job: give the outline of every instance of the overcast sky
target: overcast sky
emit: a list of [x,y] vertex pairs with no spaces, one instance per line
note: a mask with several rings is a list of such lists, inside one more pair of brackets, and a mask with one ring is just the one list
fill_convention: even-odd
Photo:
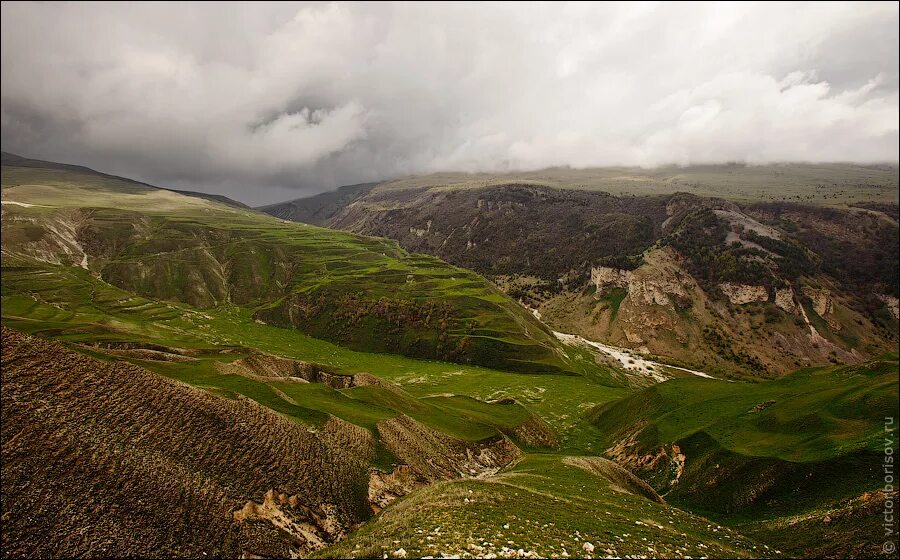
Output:
[[23,156],[82,164],[164,186],[219,192],[254,205],[308,195],[341,185],[442,170],[483,171],[557,166],[653,165],[733,161],[897,161],[898,146],[898,3],[856,4],[451,4],[135,4],[113,3],[69,4],[2,2],[2,147]]

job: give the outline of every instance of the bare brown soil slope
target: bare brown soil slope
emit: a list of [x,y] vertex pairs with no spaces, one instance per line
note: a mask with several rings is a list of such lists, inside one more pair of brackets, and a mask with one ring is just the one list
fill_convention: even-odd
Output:
[[232,557],[254,555],[285,557],[310,551],[338,538],[370,513],[367,498],[368,470],[366,463],[374,449],[369,433],[333,419],[316,433],[251,401],[220,399],[129,364],[99,361],[50,342],[2,328],[2,557],[104,557],[143,556]]

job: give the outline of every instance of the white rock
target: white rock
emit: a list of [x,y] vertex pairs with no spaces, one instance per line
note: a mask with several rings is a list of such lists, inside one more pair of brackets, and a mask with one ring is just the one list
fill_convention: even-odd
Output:
[[589,553],[593,553],[593,552],[595,548],[593,544],[589,542],[585,542],[582,547],[585,552]]

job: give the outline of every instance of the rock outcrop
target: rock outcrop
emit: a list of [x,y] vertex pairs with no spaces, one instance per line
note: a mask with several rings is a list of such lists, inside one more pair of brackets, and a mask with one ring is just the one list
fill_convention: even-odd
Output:
[[733,304],[740,305],[756,302],[764,302],[768,300],[769,295],[767,289],[763,286],[740,284],[726,282],[719,285],[719,288]]
[[802,289],[803,293],[812,301],[814,311],[820,316],[824,318],[833,312],[833,302],[830,291],[826,289],[822,289],[812,288],[808,286],[804,286]]
[[790,286],[785,288],[778,288],[775,292],[775,305],[789,314],[798,315],[798,306],[795,300],[793,290]]
[[830,290],[822,288],[813,288],[805,285],[802,289],[803,293],[811,300],[812,306],[816,314],[825,319],[829,326],[835,331],[840,330],[841,326],[833,317],[834,307],[833,299]]
[[663,249],[648,253],[642,266],[632,271],[607,267],[592,267],[591,278],[598,294],[602,294],[612,287],[626,288],[631,303],[651,304],[674,308],[673,299],[685,299],[689,297],[690,284],[694,284],[693,278],[677,263],[677,257],[671,249]]
[[327,366],[313,362],[306,362],[260,353],[255,353],[245,358],[239,359],[229,363],[218,362],[214,365],[220,373],[238,375],[263,381],[279,380],[286,381],[317,383],[322,383],[336,389],[343,389],[361,386],[377,386],[397,390],[401,389],[396,385],[365,372],[349,375],[337,373]]
[[900,319],[900,300],[896,297],[891,295],[879,294],[875,296],[883,302],[884,302],[892,316],[896,319]]
[[381,421],[376,425],[383,445],[403,463],[407,465],[421,482],[430,482],[452,478],[481,476],[493,473],[520,457],[522,452],[505,436],[501,435],[474,442],[458,439],[428,427],[410,417],[403,415],[390,419]]
[[323,383],[337,389],[342,389],[356,386],[355,376],[344,375],[329,371],[329,367],[311,362],[305,362],[259,353],[257,353],[245,358],[229,363],[216,362],[215,366],[220,373],[239,375],[253,379],[265,381],[275,379],[290,380],[300,382]]
[[373,470],[370,475],[368,490],[368,496],[373,512],[377,513],[398,498],[404,496],[416,488],[423,485],[414,471],[407,465],[398,465],[390,472],[384,472],[377,470]]
[[602,266],[600,267],[595,267],[591,269],[591,282],[595,285],[597,293],[601,295],[609,289],[614,287],[627,288],[631,279],[632,275],[631,271]]

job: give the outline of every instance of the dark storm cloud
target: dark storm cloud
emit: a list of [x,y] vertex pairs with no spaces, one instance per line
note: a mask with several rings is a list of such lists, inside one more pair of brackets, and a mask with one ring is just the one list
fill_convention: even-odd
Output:
[[739,161],[756,162],[795,160],[896,161],[898,148],[898,9],[896,3],[844,4],[394,4],[68,4],[2,3],[2,149],[33,157],[74,162],[164,185],[223,192],[250,203],[270,202],[353,183],[430,171],[530,169],[556,165],[587,166]]

